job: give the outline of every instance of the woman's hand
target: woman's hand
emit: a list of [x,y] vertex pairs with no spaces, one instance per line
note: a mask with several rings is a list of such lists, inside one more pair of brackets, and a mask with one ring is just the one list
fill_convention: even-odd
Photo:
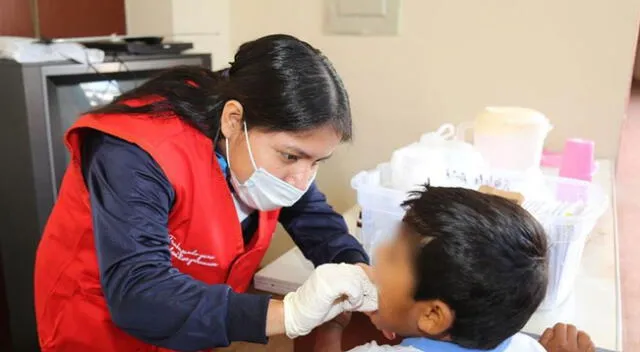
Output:
[[316,327],[334,318],[344,311],[377,311],[377,291],[362,267],[357,265],[343,264],[326,264],[317,267],[308,280],[296,291],[286,295],[284,299],[284,324],[286,335],[291,338],[302,336],[307,334]]
[[318,329],[325,331],[331,330],[332,331],[338,331],[341,333],[347,327],[351,320],[352,312],[347,311],[340,314],[333,319],[320,326]]
[[558,323],[553,328],[549,328],[545,330],[539,341],[541,345],[545,348],[547,352],[595,352],[595,346],[589,335],[582,331],[579,331],[575,326]]
[[351,311],[342,313],[332,320],[324,324],[317,328],[314,347],[314,351],[321,352],[342,352],[342,348],[341,344],[343,332],[351,320]]

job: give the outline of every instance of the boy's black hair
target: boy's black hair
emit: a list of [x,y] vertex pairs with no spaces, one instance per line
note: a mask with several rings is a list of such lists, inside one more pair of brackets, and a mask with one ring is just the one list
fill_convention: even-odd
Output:
[[448,331],[454,343],[467,348],[478,349],[492,349],[522,329],[544,298],[548,280],[546,235],[541,225],[522,207],[507,199],[462,188],[442,188],[426,185],[423,190],[410,193],[409,199],[402,205],[408,210],[403,221],[405,227],[420,243],[416,251],[415,272],[416,282],[414,298],[418,301],[438,299],[447,304],[454,313],[454,322]]

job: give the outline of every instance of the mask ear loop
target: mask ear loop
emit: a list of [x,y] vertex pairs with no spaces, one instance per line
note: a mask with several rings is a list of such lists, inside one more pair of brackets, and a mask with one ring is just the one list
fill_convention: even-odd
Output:
[[[228,140],[225,136],[225,153],[227,164],[227,166],[230,170],[231,165],[230,164]],[[213,141],[214,151],[217,149],[217,145],[220,137],[220,133],[221,129],[219,126],[216,133]]]
[[[228,138],[224,137],[225,141],[225,154],[227,163],[227,167],[230,171],[231,167],[231,162],[229,156],[229,145]],[[220,136],[221,127],[218,127],[213,141],[214,149],[215,150],[219,140]]]
[[[246,122],[243,122],[243,128],[245,136],[245,140],[247,144],[250,159],[255,170],[257,171],[257,167],[254,159],[253,154],[250,143],[249,144],[248,132]],[[225,147],[227,163],[230,170],[231,168],[231,161],[229,155],[229,139],[225,137]],[[217,145],[217,140],[219,137],[220,132],[220,128],[219,128],[216,134],[215,140]]]
[[225,138],[225,149],[228,169],[231,170],[231,161],[229,157],[229,145],[228,138]]
[[244,131],[245,137],[245,141],[246,141],[249,153],[249,156],[253,166],[254,170],[257,171],[258,169],[256,164],[254,158],[251,146],[249,141],[248,132],[246,121],[244,121],[243,124]]

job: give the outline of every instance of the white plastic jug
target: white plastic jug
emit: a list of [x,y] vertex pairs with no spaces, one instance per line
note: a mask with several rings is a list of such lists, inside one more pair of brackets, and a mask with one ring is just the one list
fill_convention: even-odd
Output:
[[475,147],[481,154],[490,167],[505,170],[526,172],[539,170],[545,139],[553,127],[545,116],[541,113],[531,109],[516,107],[487,107],[476,118],[473,122],[465,122],[458,126],[457,136],[458,140],[464,140],[467,129],[473,129],[473,143]]
[[407,191],[428,183],[435,185],[440,184],[445,181],[446,173],[446,156],[443,149],[443,144],[455,136],[455,126],[446,124],[442,126],[435,132],[428,133],[423,135],[419,143],[414,143],[396,150],[393,154],[390,162],[391,170],[391,182],[392,188],[400,190]]
[[392,154],[391,163],[391,182],[392,188],[399,190],[408,191],[427,183],[434,185],[442,184],[446,176],[446,161],[445,156],[439,148],[429,148],[417,143],[413,143],[397,150]]
[[469,144],[453,139],[455,135],[455,127],[450,124],[444,124],[437,131],[424,134],[418,143],[413,143],[397,150],[393,154],[389,165],[390,172],[388,178],[390,182],[391,188],[407,191],[428,183],[434,186],[450,186],[450,173],[463,174],[471,174],[482,169],[484,165],[481,155]]
[[444,124],[435,132],[426,133],[422,135],[419,144],[430,149],[440,149],[444,155],[448,171],[465,172],[478,172],[483,170],[486,165],[480,153],[471,144],[455,139],[456,133],[455,127],[450,124]]

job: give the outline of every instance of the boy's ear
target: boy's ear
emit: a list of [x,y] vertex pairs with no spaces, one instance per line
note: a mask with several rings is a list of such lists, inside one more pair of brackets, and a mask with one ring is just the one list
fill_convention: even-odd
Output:
[[423,335],[436,339],[442,339],[447,336],[447,332],[453,324],[455,316],[454,312],[450,308],[447,304],[439,300],[432,300],[430,301],[425,301],[417,302],[419,315],[418,320],[418,328]]

